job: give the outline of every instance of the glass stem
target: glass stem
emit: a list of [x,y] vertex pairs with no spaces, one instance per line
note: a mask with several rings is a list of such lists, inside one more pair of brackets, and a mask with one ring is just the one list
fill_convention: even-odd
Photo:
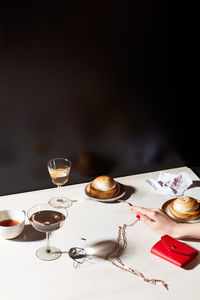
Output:
[[48,232],[46,232],[46,252],[49,253],[50,253],[50,248],[49,237],[50,233]]
[[64,201],[62,198],[60,191],[61,193],[61,186],[63,185],[57,185],[58,189],[58,197],[57,202],[59,203],[63,203]]
[[57,185],[58,189],[58,195],[60,193],[61,189],[61,185]]

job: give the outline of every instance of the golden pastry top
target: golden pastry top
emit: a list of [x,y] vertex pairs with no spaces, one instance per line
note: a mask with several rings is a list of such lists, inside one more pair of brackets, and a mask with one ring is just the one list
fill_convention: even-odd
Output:
[[109,191],[115,188],[116,187],[116,183],[114,179],[109,176],[103,175],[102,176],[98,176],[97,178],[93,180],[92,185],[92,187],[96,189],[96,190],[103,191]]
[[173,201],[173,209],[181,213],[186,213],[191,211],[195,211],[199,208],[199,204],[197,200],[192,197],[186,196],[182,196],[184,197],[179,197]]

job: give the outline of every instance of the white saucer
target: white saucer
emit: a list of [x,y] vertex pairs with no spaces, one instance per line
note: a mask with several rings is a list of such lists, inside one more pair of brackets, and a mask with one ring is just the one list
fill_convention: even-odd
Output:
[[103,202],[112,202],[117,200],[124,196],[126,191],[125,192],[125,187],[121,185],[121,184],[117,182],[118,190],[118,191],[115,195],[114,197],[109,198],[105,199],[93,197],[87,192],[87,189],[89,185],[88,183],[87,186],[85,188],[85,192],[88,197],[92,200]]
[[[193,223],[200,222],[200,216],[197,218],[193,220],[189,220],[183,219],[178,218],[171,214],[170,209],[169,211],[169,206],[170,204],[174,199],[175,198],[171,199],[165,202],[162,206],[162,210],[170,217],[176,221],[182,223]],[[199,202],[200,204],[200,201],[198,201]]]

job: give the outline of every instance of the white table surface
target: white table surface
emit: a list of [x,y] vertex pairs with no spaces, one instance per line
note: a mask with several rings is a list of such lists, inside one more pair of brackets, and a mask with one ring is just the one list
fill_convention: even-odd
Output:
[[[39,234],[31,235],[29,223],[27,219],[24,233],[17,240],[8,240],[0,239],[0,300],[24,300],[41,299],[45,300],[88,299],[160,299],[183,299],[200,299],[199,289],[200,259],[199,255],[187,269],[182,269],[151,254],[150,249],[161,237],[153,232],[142,222],[137,222],[135,226],[127,229],[128,245],[121,258],[129,266],[141,272],[148,278],[156,278],[164,280],[168,283],[169,287],[168,291],[161,286],[154,286],[131,274],[117,268],[100,258],[92,257],[79,267],[75,269],[72,261],[66,253],[56,260],[52,261],[43,261],[37,258],[35,253],[38,248],[45,245],[45,239],[39,240],[34,240]],[[59,247],[62,251],[66,251],[75,246],[91,249],[94,244],[107,241],[116,241],[118,226],[132,223],[136,218],[131,212],[130,207],[125,203],[105,203],[88,200],[84,192],[86,184],[64,186],[62,192],[72,199],[77,200],[68,210],[68,218],[62,228],[52,234],[50,241],[52,245]],[[151,176],[157,177],[159,172],[116,178],[117,182],[134,187],[135,191],[128,201],[140,206],[151,207],[160,207],[169,197],[160,195],[154,191],[152,187],[144,181]],[[57,193],[57,188],[43,190],[0,197],[0,210],[11,208],[28,210],[32,206],[42,202],[46,202]],[[176,174],[182,171],[187,172],[192,179],[200,182],[198,177],[187,167],[168,170],[167,171]],[[200,199],[200,183],[187,190],[186,194]],[[200,243],[196,241],[188,241],[186,242],[200,251]],[[86,237],[86,241],[80,239]]]

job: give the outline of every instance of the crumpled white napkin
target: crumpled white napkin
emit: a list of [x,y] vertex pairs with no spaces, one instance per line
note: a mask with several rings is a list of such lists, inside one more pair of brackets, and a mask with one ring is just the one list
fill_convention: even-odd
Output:
[[160,172],[158,179],[156,179],[152,177],[146,180],[146,182],[150,184],[157,192],[164,195],[173,196],[182,196],[192,183],[192,180],[186,172],[182,172],[177,175],[172,174],[170,173]]

